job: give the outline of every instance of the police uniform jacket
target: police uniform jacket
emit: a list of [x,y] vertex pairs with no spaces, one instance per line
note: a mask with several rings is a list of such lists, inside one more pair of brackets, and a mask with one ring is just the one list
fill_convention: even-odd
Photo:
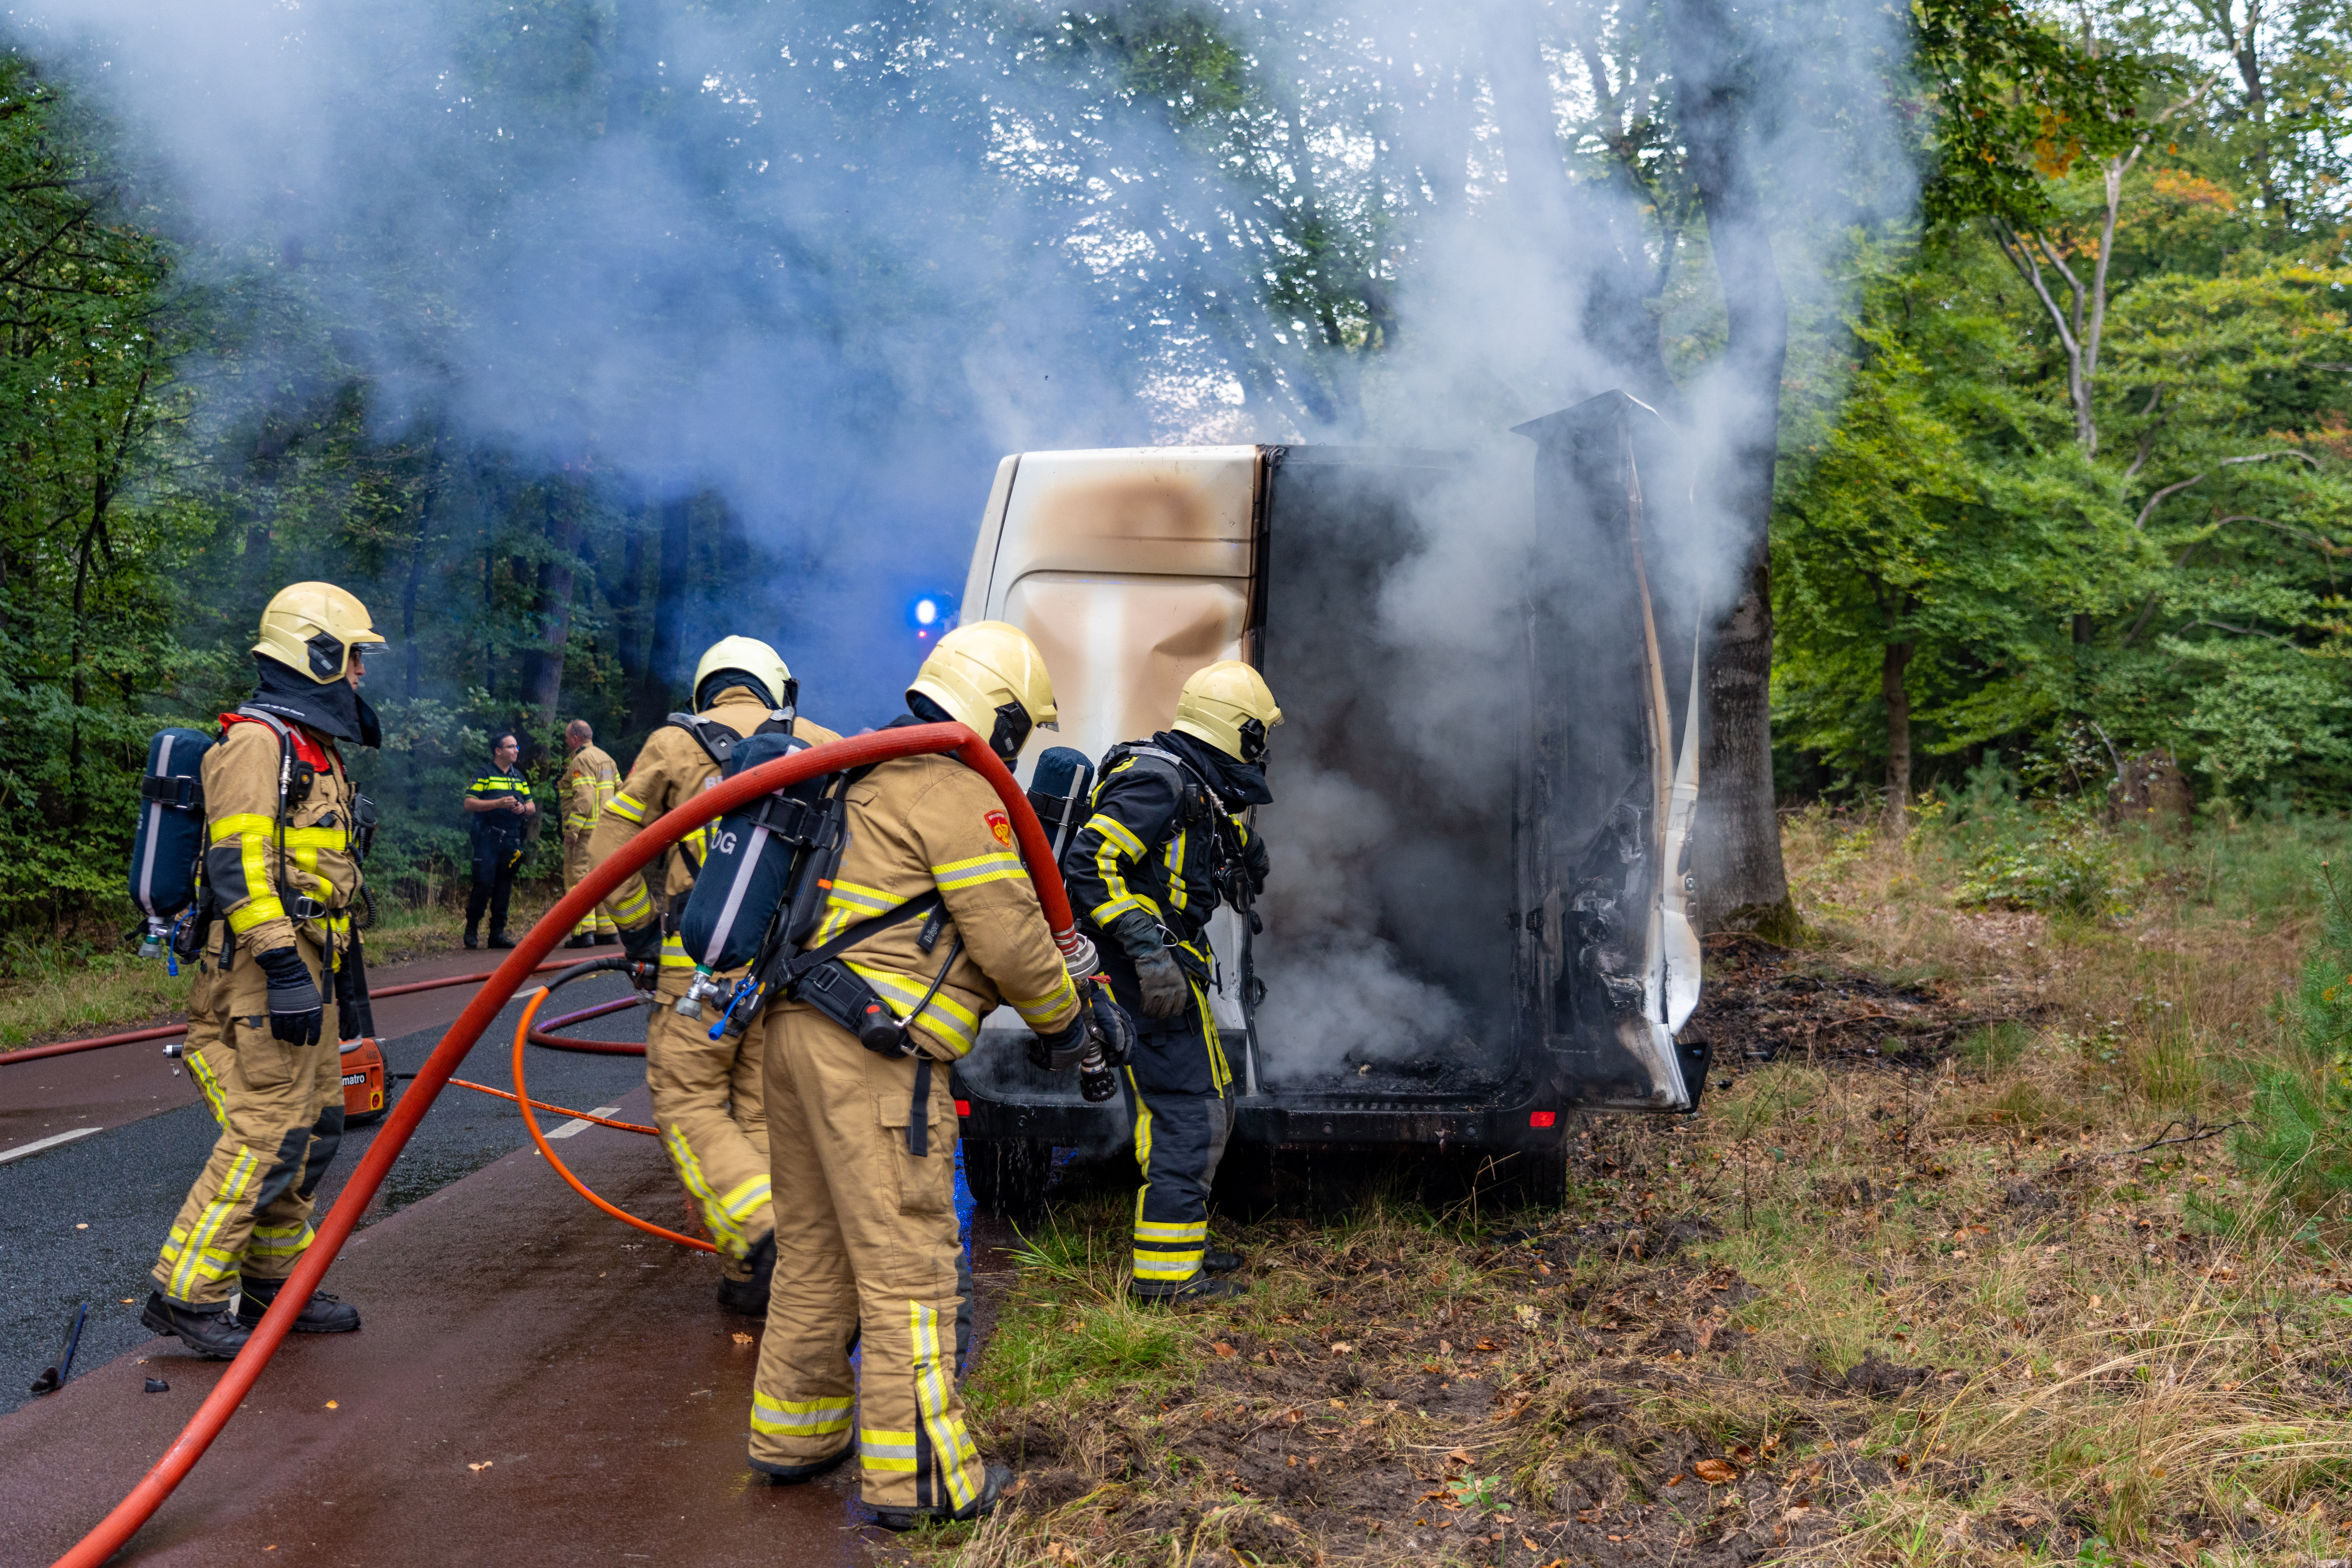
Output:
[[[205,881],[235,942],[226,992],[215,999],[223,1011],[238,1016],[267,1013],[267,978],[251,956],[281,948],[296,948],[316,972],[329,945],[341,949],[349,942],[349,910],[362,883],[351,837],[356,793],[333,742],[298,723],[290,725],[297,766],[287,801],[282,861],[278,818],[281,742],[268,723],[224,713],[222,740],[206,753],[202,767],[206,818]],[[305,919],[288,898],[314,900],[326,913]]]
[[602,813],[619,787],[617,770],[612,757],[593,744],[584,745],[569,757],[562,777],[563,818],[562,830],[567,837],[590,835]]
[[[491,858],[494,862],[520,849],[527,818],[523,814],[502,809],[467,813],[475,857]],[[467,791],[467,798],[492,801],[513,795],[520,803],[532,798],[530,784],[519,773],[487,772],[474,780]]]
[[[696,737],[678,726],[667,724],[654,731],[639,752],[625,784],[609,799],[593,830],[589,851],[590,867],[598,866],[635,837],[638,829],[718,781],[721,769]],[[730,687],[698,716],[721,722],[746,737],[772,718],[771,709],[746,687]],[[642,925],[655,914],[650,893],[642,872],[632,872],[604,901],[618,926],[634,929]],[[707,823],[679,841],[679,854],[672,858],[664,894],[673,906],[690,888],[706,857]],[[794,719],[793,734],[814,746],[839,739],[835,732],[803,717]]]
[[848,842],[812,947],[937,887],[946,920],[928,952],[921,946],[924,919],[907,919],[849,947],[843,958],[902,1017],[908,1016],[946,964],[945,981],[912,1021],[918,1039],[934,1059],[955,1060],[971,1050],[982,1020],[1001,1003],[1009,1003],[1034,1030],[1048,1035],[1069,1026],[1079,1002],[1019,852],[1010,820],[993,789],[982,776],[950,755],[924,755],[884,762],[850,788],[847,803]]

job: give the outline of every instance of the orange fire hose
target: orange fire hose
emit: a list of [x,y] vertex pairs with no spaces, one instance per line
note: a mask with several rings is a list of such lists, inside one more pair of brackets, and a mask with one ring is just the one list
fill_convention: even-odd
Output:
[[614,1120],[535,1100],[525,1100],[519,1095],[489,1086],[453,1078],[449,1081],[451,1087],[461,1088],[523,1104],[555,1114],[628,1131],[658,1137],[657,1128]]
[[511,1066],[520,1110],[534,1145],[560,1177],[593,1207],[644,1232],[688,1247],[713,1253],[717,1250],[712,1243],[672,1231],[630,1215],[593,1193],[563,1163],[541,1131],[528,1099],[520,1097],[526,1092],[525,1058],[532,1018],[552,992],[543,985],[531,995],[517,1026],[513,1038]]
[[992,784],[1010,819],[1048,925],[1066,958],[1082,948],[1049,841],[1019,784],[982,742],[961,724],[938,723],[896,728],[812,747],[718,782],[657,819],[587,875],[532,927],[437,1044],[361,1161],[264,1317],[179,1436],[125,1498],[53,1568],[100,1568],[150,1519],[202,1458],[253,1388],[440,1090],[521,983],[571,930],[626,878],[697,826],[797,782],[820,774],[912,755],[952,752]]

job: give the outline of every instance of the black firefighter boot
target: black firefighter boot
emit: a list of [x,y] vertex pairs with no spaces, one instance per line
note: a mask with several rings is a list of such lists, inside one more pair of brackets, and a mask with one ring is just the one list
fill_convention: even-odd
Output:
[[908,1509],[875,1507],[876,1523],[891,1531],[908,1531],[929,1520],[944,1522],[972,1521],[989,1515],[1007,1490],[1013,1485],[1014,1476],[1009,1468],[992,1465],[984,1467],[982,1493],[959,1510],[938,1507],[919,1507]]
[[463,932],[463,947],[468,951],[478,950],[480,944],[477,926],[470,922]]
[[1128,1288],[1129,1296],[1139,1302],[1171,1304],[1237,1297],[1246,1294],[1249,1288],[1245,1283],[1202,1270],[1180,1281],[1139,1281],[1130,1279]]
[[[295,1320],[291,1331],[299,1333],[339,1333],[354,1331],[362,1328],[358,1309],[324,1291],[314,1293]],[[242,1278],[241,1293],[236,1313],[237,1321],[249,1328],[257,1326],[279,1292],[284,1280]]]
[[740,1280],[723,1276],[718,1287],[718,1300],[721,1310],[753,1317],[766,1316],[776,1258],[776,1246],[772,1231],[756,1243],[744,1260],[749,1278]]
[[239,1323],[225,1303],[206,1310],[178,1306],[156,1291],[150,1294],[142,1314],[142,1323],[159,1335],[175,1335],[196,1354],[211,1359],[232,1360],[249,1340],[249,1331]]

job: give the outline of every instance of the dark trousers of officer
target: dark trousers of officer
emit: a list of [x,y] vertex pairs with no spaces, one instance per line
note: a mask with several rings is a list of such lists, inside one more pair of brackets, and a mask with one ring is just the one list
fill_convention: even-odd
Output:
[[1110,940],[1103,962],[1118,1000],[1133,1016],[1139,1033],[1134,1055],[1123,1077],[1141,1181],[1133,1227],[1132,1268],[1136,1286],[1146,1293],[1176,1287],[1200,1274],[1206,1247],[1208,1198],[1234,1119],[1231,1080],[1218,1032],[1199,982],[1192,982],[1192,999],[1181,1016],[1161,1020],[1145,1016],[1133,965]]
[[466,917],[467,933],[477,931],[486,906],[489,912],[492,935],[506,932],[514,874],[520,857],[520,847],[499,842],[477,845],[472,863],[472,881],[467,899]]

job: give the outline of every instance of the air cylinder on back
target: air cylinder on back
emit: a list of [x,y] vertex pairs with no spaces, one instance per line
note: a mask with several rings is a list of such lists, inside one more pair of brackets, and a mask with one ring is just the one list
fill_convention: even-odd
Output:
[[[794,784],[718,821],[708,833],[709,854],[678,921],[678,934],[687,953],[703,976],[750,963],[792,890],[796,861],[813,838],[824,813],[824,793],[834,775],[820,775]],[[808,747],[808,742],[793,736],[760,733],[737,744],[720,774],[727,778]]]
[[145,773],[141,784],[141,806],[128,874],[129,891],[146,919],[147,931],[140,952],[142,957],[156,956],[171,920],[194,901],[196,868],[204,848],[205,818],[200,763],[215,742],[210,736],[190,729],[174,727],[161,730],[152,737]]

